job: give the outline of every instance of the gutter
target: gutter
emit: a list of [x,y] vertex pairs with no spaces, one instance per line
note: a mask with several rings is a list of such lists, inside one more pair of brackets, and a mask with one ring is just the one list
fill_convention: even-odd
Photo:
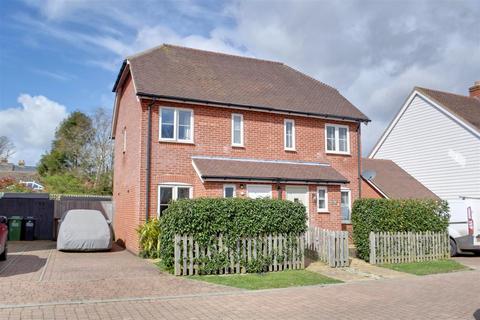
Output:
[[344,116],[337,116],[328,114],[318,113],[313,113],[297,111],[287,110],[282,110],[269,107],[248,105],[228,103],[191,98],[173,96],[150,94],[141,92],[137,92],[137,96],[142,98],[157,99],[164,99],[177,101],[186,103],[190,102],[223,107],[228,107],[237,109],[241,108],[266,111],[271,112],[277,112],[289,114],[295,114],[307,116],[312,116],[321,117],[327,119],[347,120],[351,121],[362,122],[367,123],[371,121],[369,118],[359,118]]
[[227,181],[231,180],[244,181],[248,181],[255,182],[253,181],[274,182],[278,183],[285,182],[314,183],[323,183],[340,184],[351,183],[347,180],[337,180],[315,179],[300,179],[282,178],[270,177],[266,178],[258,177],[232,176],[202,176],[201,178],[206,181],[208,180]]

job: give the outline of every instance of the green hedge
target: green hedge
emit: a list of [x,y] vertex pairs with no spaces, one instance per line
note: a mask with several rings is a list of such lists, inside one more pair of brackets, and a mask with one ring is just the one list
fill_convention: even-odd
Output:
[[379,199],[360,199],[355,201],[352,211],[353,238],[357,251],[358,256],[367,262],[369,258],[369,236],[370,232],[401,232],[405,231],[416,232],[430,231],[439,232],[447,230],[449,218],[449,210],[447,201],[423,200],[401,200]]
[[[223,235],[227,246],[233,246],[240,237],[253,237],[264,234],[297,234],[306,231],[306,208],[301,204],[283,200],[263,199],[217,198],[201,198],[192,200],[186,199],[173,202],[164,212],[160,220],[160,250],[159,255],[166,269],[172,269],[174,265],[174,234],[192,235],[202,246],[209,246],[219,234]],[[258,257],[257,263],[246,267],[253,272],[262,270],[268,262],[266,257]],[[221,257],[212,256],[211,262],[219,261],[216,263],[210,263],[210,268],[203,273],[210,273],[216,268],[221,266],[222,261]]]

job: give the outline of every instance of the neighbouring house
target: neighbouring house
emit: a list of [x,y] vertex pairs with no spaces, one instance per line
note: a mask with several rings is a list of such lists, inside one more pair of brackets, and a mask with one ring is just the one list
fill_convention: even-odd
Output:
[[123,63],[113,90],[116,94],[112,134],[115,141],[113,194],[115,210],[115,236],[131,251],[138,252],[137,227],[148,219],[160,216],[171,200],[201,197],[270,197],[302,202],[307,207],[309,225],[338,230],[349,226],[351,202],[360,197],[361,168],[360,147],[361,124],[370,120],[334,88],[301,73],[282,63],[168,45],[163,45],[127,58]]
[[439,200],[440,198],[391,160],[377,159],[368,159],[364,158],[362,161],[362,198],[369,198],[404,199],[430,199]]
[[28,187],[36,191],[41,191],[45,188],[38,182],[38,175],[37,170],[35,166],[29,166],[25,165],[25,161],[20,160],[17,165],[10,163],[3,158],[0,162],[0,179],[5,178],[9,178],[14,180],[19,183],[23,184]]
[[417,87],[415,87],[400,110],[373,149],[369,157],[373,159],[388,159],[392,160],[422,184],[441,198],[452,203],[466,197],[480,198],[480,80],[469,89],[470,95],[466,96]]

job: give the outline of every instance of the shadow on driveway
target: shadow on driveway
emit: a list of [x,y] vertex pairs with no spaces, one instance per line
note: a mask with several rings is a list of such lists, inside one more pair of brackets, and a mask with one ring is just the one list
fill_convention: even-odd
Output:
[[40,240],[34,241],[8,241],[8,253],[11,254],[26,252],[42,251],[56,248],[56,241]]
[[25,274],[35,273],[44,267],[47,261],[47,258],[41,258],[35,255],[24,254],[20,255],[12,255],[8,256],[6,261],[0,262],[0,278],[5,278]]

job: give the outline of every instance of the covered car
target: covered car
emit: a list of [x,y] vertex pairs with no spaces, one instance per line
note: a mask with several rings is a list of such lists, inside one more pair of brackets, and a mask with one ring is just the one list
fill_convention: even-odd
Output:
[[101,251],[111,249],[112,245],[112,234],[109,222],[101,212],[97,210],[80,210],[70,210],[64,213],[61,220],[57,241],[57,250],[68,251]]

